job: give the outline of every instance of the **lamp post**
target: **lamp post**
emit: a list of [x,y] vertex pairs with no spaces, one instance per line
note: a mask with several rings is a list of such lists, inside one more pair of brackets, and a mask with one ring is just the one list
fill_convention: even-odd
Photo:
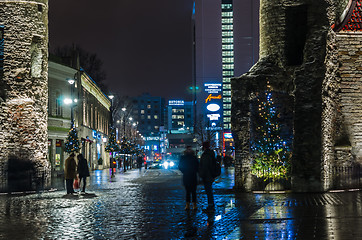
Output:
[[71,128],[73,127],[74,123],[73,109],[75,100],[73,98],[74,93],[72,92],[74,92],[74,88],[75,80],[73,79],[69,79],[67,80],[70,85],[71,92],[70,96],[71,94],[71,98],[70,102],[71,106],[70,105],[71,111]]
[[125,122],[126,118],[126,110],[128,110],[124,107],[121,109],[123,113],[123,136],[125,139],[125,134],[126,122],[125,124],[126,120]]
[[[113,101],[114,95],[110,95],[108,96],[111,101],[110,112],[110,123],[109,126],[110,124],[109,132],[111,137],[113,133]],[[115,168],[113,158],[113,151],[110,151],[111,155],[110,160],[110,164],[111,176],[112,178],[116,176],[114,174]],[[109,137],[109,141],[111,140]]]

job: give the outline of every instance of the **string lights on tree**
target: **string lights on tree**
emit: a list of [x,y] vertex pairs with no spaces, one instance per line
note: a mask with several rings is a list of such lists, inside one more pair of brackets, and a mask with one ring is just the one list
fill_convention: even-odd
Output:
[[65,143],[65,152],[70,153],[74,152],[78,152],[80,148],[80,142],[79,140],[77,131],[73,123],[71,128],[68,134],[68,136]]
[[271,179],[274,181],[280,179],[289,179],[291,150],[290,151],[289,141],[284,140],[281,136],[282,128],[281,123],[281,116],[278,112],[273,97],[273,93],[269,85],[267,89],[264,93],[258,95],[256,99],[256,111],[257,113],[253,119],[251,148],[254,158],[254,162],[252,166],[252,174],[265,179]]
[[108,143],[107,144],[105,148],[105,151],[108,152],[119,152],[120,150],[120,148],[116,140],[116,133],[114,128],[112,127],[110,132],[111,132]]

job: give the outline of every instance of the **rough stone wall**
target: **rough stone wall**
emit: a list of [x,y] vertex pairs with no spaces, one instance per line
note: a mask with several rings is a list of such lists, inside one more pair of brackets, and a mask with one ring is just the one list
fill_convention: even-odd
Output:
[[[334,34],[330,27],[335,20],[337,6],[335,1],[291,0],[262,0],[260,12],[260,60],[249,72],[238,78],[232,80],[232,109],[233,115],[232,120],[233,132],[236,148],[236,187],[251,191],[250,177],[249,170],[251,162],[249,151],[249,104],[254,92],[264,91],[267,80],[274,91],[283,92],[290,95],[294,102],[293,112],[294,116],[294,132],[292,166],[292,190],[297,191],[322,191],[329,187],[329,173],[330,163],[333,156],[334,135],[330,134],[337,123],[335,114],[338,98],[335,93],[338,88],[335,77],[337,66]],[[288,27],[286,22],[288,11],[294,7],[298,8],[304,6],[306,10],[306,39],[303,50],[302,60],[300,64],[290,64],[287,59],[287,51],[288,45],[286,32]]]
[[45,184],[49,183],[49,165],[47,159],[47,103],[48,93],[47,85],[48,67],[47,63],[48,57],[48,0],[42,0],[23,1],[17,0],[0,0],[0,25],[4,25],[4,74],[1,83],[1,88],[5,89],[5,97],[0,104],[0,183],[3,189],[7,187],[7,165],[10,158],[15,158],[30,161],[35,165],[35,177],[44,177]]
[[[362,85],[362,66],[361,68],[362,60],[362,34],[346,33],[337,33],[338,59],[340,64],[339,71],[341,81],[340,84],[341,91],[340,96],[340,105],[341,103],[340,111],[342,115],[342,121],[341,132],[337,144],[339,148],[339,152],[344,148],[347,154],[344,154],[345,157],[341,157],[341,154],[337,152],[337,161],[344,162],[348,162],[352,159],[347,158],[354,158],[357,162],[362,163]],[[351,150],[351,154],[347,153]]]

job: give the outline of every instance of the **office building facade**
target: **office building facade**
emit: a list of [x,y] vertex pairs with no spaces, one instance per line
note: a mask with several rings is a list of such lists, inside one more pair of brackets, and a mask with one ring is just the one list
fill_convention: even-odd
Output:
[[221,0],[215,1],[197,0],[194,4],[193,15],[194,39],[194,81],[199,90],[196,97],[196,116],[206,116],[210,129],[221,130],[229,139],[231,130],[231,78],[239,76],[247,72],[250,68],[258,59],[258,52],[259,34],[258,23],[259,1],[247,0]]

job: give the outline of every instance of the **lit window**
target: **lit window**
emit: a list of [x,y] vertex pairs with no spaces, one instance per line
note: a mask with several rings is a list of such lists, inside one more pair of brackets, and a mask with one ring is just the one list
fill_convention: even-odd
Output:
[[147,115],[147,119],[151,119],[151,116],[149,115]]
[[[223,89],[226,90],[230,90],[231,88],[231,84],[223,84]],[[225,82],[227,81],[222,81]]]
[[231,96],[231,91],[223,91],[223,95],[226,96]]
[[151,109],[151,105],[147,105],[147,108],[150,109]]
[[142,109],[140,112],[142,113],[140,114],[144,114],[145,112],[146,111]]
[[154,119],[158,119],[158,115],[154,115]]

